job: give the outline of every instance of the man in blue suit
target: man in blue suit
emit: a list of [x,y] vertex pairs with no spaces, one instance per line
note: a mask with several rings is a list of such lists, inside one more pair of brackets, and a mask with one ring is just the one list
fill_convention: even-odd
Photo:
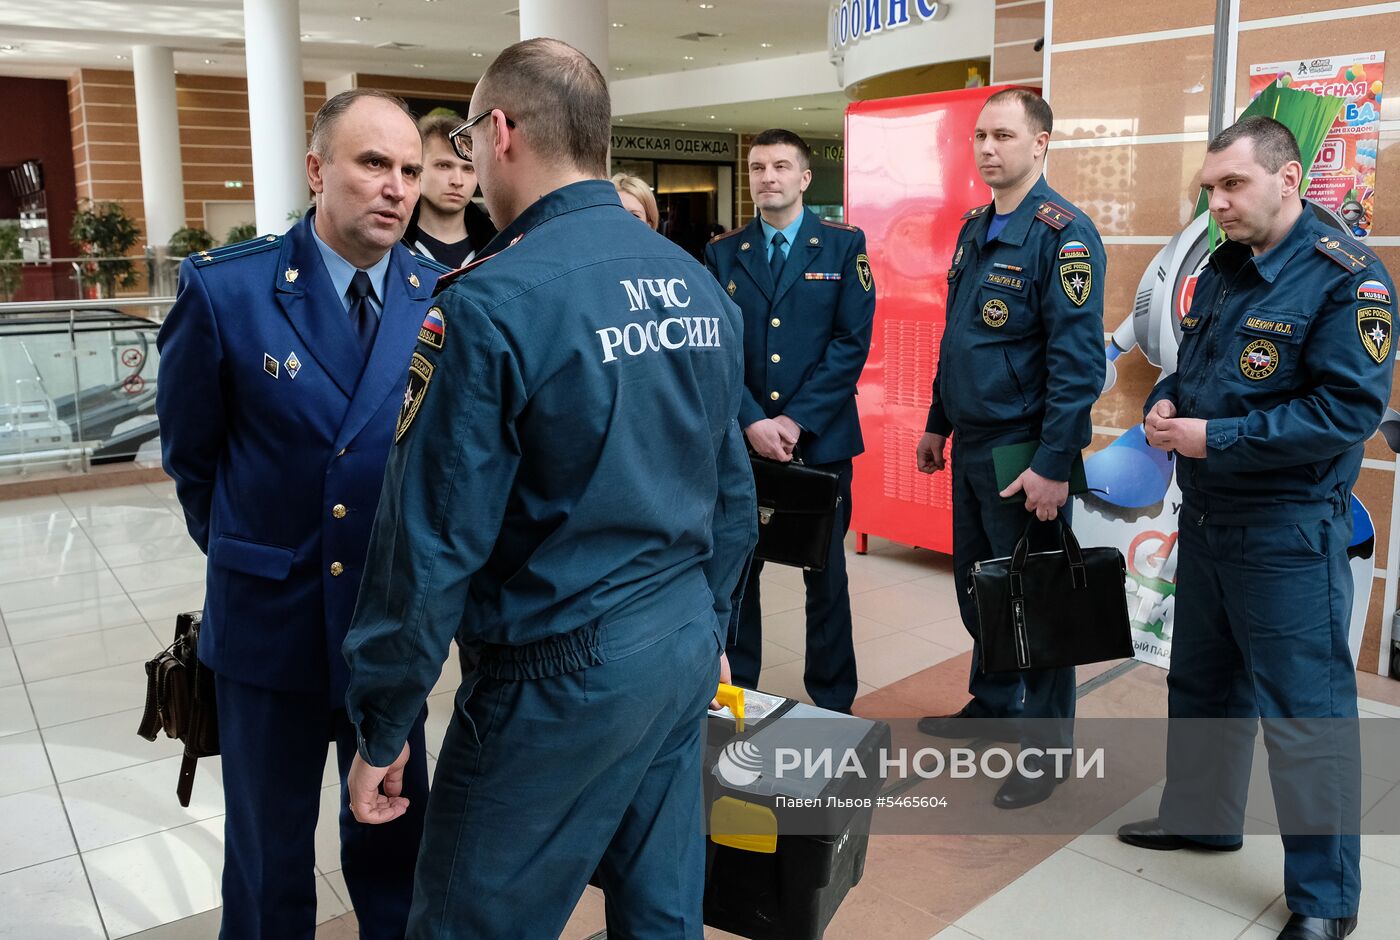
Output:
[[[413,346],[441,266],[397,245],[419,193],[422,143],[403,101],[380,93],[356,89],[331,98],[316,116],[306,168],[317,206],[285,236],[270,235],[190,257],[182,266],[179,296],[158,338],[161,355],[158,409],[166,471],[174,478],[190,533],[208,557],[207,592],[199,656],[215,673],[226,809],[222,938],[312,938],[315,929],[314,838],[328,740],[335,741],[342,783],[356,749],[356,739],[343,707],[349,673],[339,651],[352,615]],[[421,712],[412,731],[416,759],[406,768],[404,790],[412,805],[406,816],[383,828],[360,825],[343,807],[340,827],[344,873],[364,937],[403,937],[428,785]]]
[[[868,354],[875,303],[874,284],[860,229],[824,220],[803,208],[802,196],[811,181],[810,148],[797,133],[772,128],[756,136],[749,157],[751,191],[760,214],[748,226],[715,237],[706,248],[705,264],[744,312],[745,391],[739,416],[750,448],[759,455],[784,462],[794,459],[838,474],[841,496],[825,570],[805,572],[807,633],[804,684],[814,705],[848,713],[855,697],[857,680],[844,542],[850,524],[852,459],[864,450],[854,393]],[[762,626],[759,580],[763,562],[755,560],[747,580],[737,638],[732,638],[727,654],[736,684],[754,688],[760,679]]]

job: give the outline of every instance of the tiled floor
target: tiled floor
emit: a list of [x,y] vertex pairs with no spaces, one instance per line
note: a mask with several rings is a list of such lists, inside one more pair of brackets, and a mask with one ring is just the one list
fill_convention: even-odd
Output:
[[[181,809],[173,795],[180,748],[173,742],[146,743],[135,735],[144,697],[143,663],[168,639],[175,614],[202,604],[203,559],[189,540],[168,483],[0,503],[0,938],[142,938],[146,940],[194,940],[218,935],[223,816],[218,760],[202,761],[190,807]],[[1282,850],[1276,838],[1252,834],[1240,855],[1207,857],[1135,852],[1108,836],[874,836],[863,880],[838,911],[826,937],[897,940],[1104,937],[1272,938],[1287,915],[1281,899]],[[862,715],[894,718],[953,710],[964,700],[970,640],[957,615],[948,559],[873,539],[869,556],[849,556]],[[800,572],[769,565],[764,574],[765,643],[761,687],[802,700],[803,588]],[[316,844],[319,938],[358,936],[340,867],[334,819],[340,796],[328,765]],[[1400,914],[1400,835],[1365,837],[1361,939],[1392,936]],[[1166,693],[1161,672],[1142,665],[1081,697],[1080,716],[1163,715]],[[1400,811],[1400,766],[1367,767],[1366,807],[1373,813]],[[429,752],[435,757],[458,676],[449,669],[430,697]],[[589,888],[563,936],[581,940],[602,929],[602,895]],[[1367,713],[1400,719],[1400,683],[1363,682]],[[1148,761],[1141,792],[1108,822],[1153,814],[1160,767]],[[1268,829],[1264,774],[1256,774],[1258,826]],[[1080,670],[1081,683],[1106,668]]]

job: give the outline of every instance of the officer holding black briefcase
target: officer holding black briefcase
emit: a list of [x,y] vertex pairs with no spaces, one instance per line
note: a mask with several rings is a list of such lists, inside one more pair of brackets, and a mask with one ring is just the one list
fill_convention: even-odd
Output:
[[[755,459],[756,484],[770,524],[784,525],[784,509],[776,500],[796,497],[793,485],[767,487],[763,478],[775,472],[763,459],[788,464],[796,453],[809,469],[835,474],[838,497],[823,565],[810,565],[794,557],[766,556],[803,567],[807,599],[805,687],[814,705],[848,713],[855,697],[857,681],[844,543],[851,516],[852,459],[864,450],[856,404],[856,385],[868,355],[875,304],[874,283],[862,231],[852,226],[825,221],[803,207],[802,196],[811,181],[810,147],[793,132],[774,128],[756,136],[748,158],[752,194],[760,215],[747,226],[715,237],[706,248],[705,264],[744,312],[745,393],[740,406],[740,421]],[[765,548],[775,541],[764,535],[760,516],[760,550],[746,582],[738,632],[727,651],[735,684],[755,688],[760,677],[762,624],[760,580]],[[823,480],[809,474],[802,477],[819,489]]]
[[[981,177],[993,190],[995,202],[967,211],[948,275],[947,315],[926,427],[917,451],[918,469],[928,474],[943,469],[946,441],[952,433],[954,570],[963,622],[975,640],[969,689],[972,698],[958,714],[920,719],[920,731],[941,738],[992,738],[1044,749],[1072,745],[1075,684],[1073,666],[1005,672],[988,671],[980,639],[976,599],[966,590],[974,563],[1009,557],[1025,534],[1028,550],[1060,548],[1059,526],[1040,525],[1028,532],[1027,518],[1069,522],[1069,482],[1072,465],[1092,436],[1091,411],[1104,379],[1102,298],[1105,250],[1091,220],[1050,188],[1041,175],[1053,119],[1049,105],[1032,90],[1009,89],[991,95],[978,118],[972,144]],[[996,795],[995,806],[1011,810],[1047,800],[1058,782],[1048,764],[1011,775]],[[1028,444],[1028,462],[1007,486],[998,483],[994,450]]]

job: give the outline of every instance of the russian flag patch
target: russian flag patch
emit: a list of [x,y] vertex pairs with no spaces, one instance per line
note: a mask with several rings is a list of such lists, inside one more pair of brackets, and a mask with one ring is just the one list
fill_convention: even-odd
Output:
[[1391,304],[1391,295],[1387,286],[1381,281],[1374,279],[1368,279],[1360,284],[1357,289],[1357,299],[1364,301]]
[[433,306],[428,311],[418,335],[418,340],[425,345],[439,351],[443,349],[445,337],[445,320],[441,307]]

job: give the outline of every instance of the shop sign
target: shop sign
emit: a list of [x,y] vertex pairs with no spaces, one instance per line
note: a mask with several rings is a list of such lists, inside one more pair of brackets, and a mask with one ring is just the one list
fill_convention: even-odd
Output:
[[829,8],[828,23],[829,51],[834,54],[842,53],[856,43],[887,31],[899,29],[910,25],[943,19],[947,16],[949,3],[930,0],[833,0]]
[[611,137],[612,157],[731,163],[737,158],[737,140],[734,135],[649,129],[637,129],[614,127]]

